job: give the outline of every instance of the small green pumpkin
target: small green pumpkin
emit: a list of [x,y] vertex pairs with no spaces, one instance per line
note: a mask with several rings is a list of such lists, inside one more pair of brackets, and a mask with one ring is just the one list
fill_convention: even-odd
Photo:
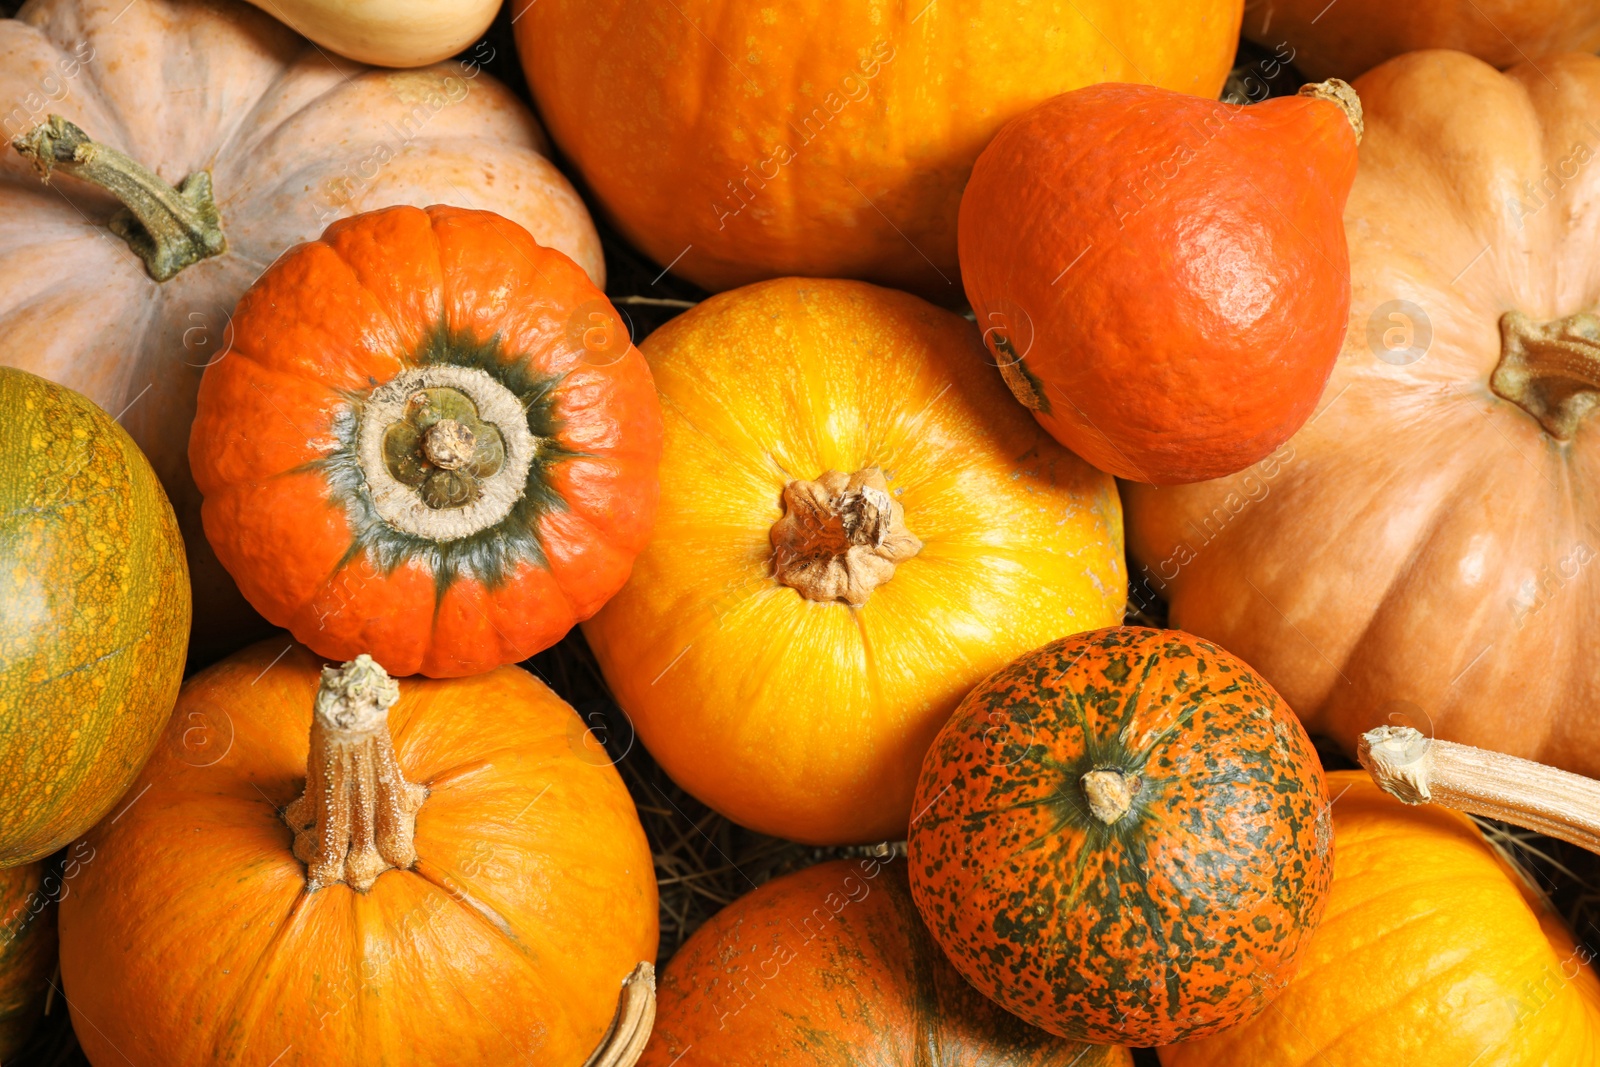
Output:
[[191,610],[188,574],[174,513],[148,462],[122,427],[81,394],[22,371],[0,366],[0,869],[30,862],[59,849],[105,815],[137,775],[166,723],[181,683]]

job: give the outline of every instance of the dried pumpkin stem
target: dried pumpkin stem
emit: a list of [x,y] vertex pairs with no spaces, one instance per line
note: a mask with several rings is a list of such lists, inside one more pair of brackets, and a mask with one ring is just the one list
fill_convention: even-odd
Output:
[[13,147],[32,163],[46,183],[54,169],[107,190],[125,206],[108,224],[143,261],[149,275],[162,283],[192,264],[225,251],[226,242],[213,196],[209,171],[191,173],[177,188],[122,152],[91,140],[81,128],[55,114],[46,121],[12,140]]
[[897,565],[919,553],[923,543],[908,530],[901,505],[892,497],[882,472],[874,466],[847,475],[830,469],[814,481],[791,480],[783,490],[785,513],[770,530],[775,578],[811,600],[825,602],[841,600],[855,607],[865,603],[875,588],[892,578]]
[[1600,782],[1521,758],[1456,743],[1430,739],[1411,727],[1383,726],[1361,735],[1358,752],[1360,762],[1382,789],[1408,804],[1434,803],[1526,828],[1600,854]]
[[427,793],[423,787],[407,782],[400,772],[387,722],[387,712],[398,698],[398,684],[365,653],[340,668],[324,668],[315,703],[305,793],[284,810],[283,817],[294,832],[294,855],[307,865],[307,892],[341,881],[364,893],[385,870],[409,867],[416,862],[414,835],[416,815]]
[[652,1032],[656,1011],[655,970],[650,962],[641,962],[623,981],[616,1010],[609,1026],[596,1049],[584,1062],[583,1067],[632,1067],[641,1056]]
[[1298,95],[1306,96],[1329,101],[1339,107],[1352,127],[1358,146],[1362,140],[1364,135],[1364,115],[1359,96],[1353,86],[1339,78],[1331,78],[1323,82],[1304,85],[1298,91]]
[[1133,798],[1140,784],[1140,780],[1114,768],[1091,770],[1083,775],[1080,781],[1091,812],[1098,820],[1107,825],[1115,823],[1130,811]]
[[1520,312],[1511,311],[1501,317],[1502,352],[1489,384],[1494,393],[1514,403],[1533,416],[1550,435],[1560,440],[1571,439],[1580,423],[1600,397],[1600,315],[1586,311],[1541,323]]

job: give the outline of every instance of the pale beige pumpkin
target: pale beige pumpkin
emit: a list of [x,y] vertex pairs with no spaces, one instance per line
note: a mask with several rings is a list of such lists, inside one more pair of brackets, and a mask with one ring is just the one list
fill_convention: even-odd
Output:
[[408,71],[374,70],[334,58],[243,3],[200,4],[169,0],[38,0],[0,26],[0,119],[7,140],[27,134],[53,114],[69,120],[96,142],[120,150],[170,185],[208,170],[224,249],[159,282],[110,226],[119,204],[57,163],[46,186],[31,161],[9,148],[0,151],[0,364],[18,366],[81,391],[121,421],[149,458],[170,496],[185,535],[194,584],[196,653],[204,660],[237,647],[259,624],[204,541],[185,451],[201,373],[208,362],[226,358],[230,312],[248,285],[289,246],[315,237],[335,218],[400,203],[492,209],[525,227],[539,243],[565,252],[601,284],[604,268],[597,236],[580,199],[543,153],[546,141],[534,118],[507,90],[468,61]]
[[1257,467],[1215,482],[1169,489],[1125,485],[1135,594],[1169,597],[1172,624],[1216,641],[1253,665],[1282,693],[1313,733],[1330,734],[1353,753],[1358,735],[1372,726],[1406,724],[1436,736],[1600,775],[1600,679],[1590,651],[1600,609],[1600,426],[1590,407],[1600,390],[1600,256],[1600,59],[1586,53],[1546,57],[1503,73],[1462,53],[1436,51],[1400,56],[1356,83],[1367,116],[1359,172],[1344,215],[1353,277],[1348,335],[1316,414],[1284,447]]

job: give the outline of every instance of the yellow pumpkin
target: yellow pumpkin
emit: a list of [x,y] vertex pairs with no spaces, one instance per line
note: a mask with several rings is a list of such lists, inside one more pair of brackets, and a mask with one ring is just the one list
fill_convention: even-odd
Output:
[[1589,1067],[1600,1062],[1600,984],[1589,965],[1595,950],[1577,944],[1560,919],[1494,851],[1468,817],[1440,807],[1410,808],[1382,792],[1363,772],[1332,773],[1327,780],[1333,804],[1335,871],[1326,911],[1289,985],[1267,1011],[1232,1031],[1160,1050],[1162,1067],[1365,1067],[1375,1064],[1433,1067]]
[[657,526],[627,585],[584,628],[609,683],[649,750],[677,782],[738,823],[804,842],[837,843],[904,837],[920,761],[933,737],[968,688],[1018,655],[1056,637],[1119,622],[1125,593],[1120,507],[1112,480],[1055,443],[1011,397],[983,350],[975,325],[909,295],[857,282],[782,279],[716,296],[656,332],[642,346],[662,397],[665,435]]

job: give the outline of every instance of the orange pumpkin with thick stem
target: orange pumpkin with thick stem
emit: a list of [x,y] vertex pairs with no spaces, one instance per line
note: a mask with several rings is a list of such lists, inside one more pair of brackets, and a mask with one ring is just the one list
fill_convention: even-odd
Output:
[[1247,660],[1281,691],[1312,733],[1331,736],[1353,755],[1359,734],[1375,726],[1406,724],[1440,737],[1600,776],[1600,682],[1587,641],[1600,623],[1600,499],[1600,423],[1593,406],[1600,395],[1600,164],[1600,59],[1583,53],[1546,57],[1504,73],[1462,53],[1438,51],[1400,56],[1356,82],[1368,116],[1360,169],[1346,211],[1353,295],[1348,333],[1318,414],[1270,460],[1228,479],[1179,488],[1124,485],[1136,600],[1167,599],[1173,624],[1221,643]]
[[190,1067],[404,1063],[418,1067],[575,1066],[600,1045],[627,981],[655,956],[658,901],[650,852],[627,791],[569,707],[524,670],[509,666],[471,679],[394,681],[366,656],[333,670],[303,648],[269,640],[233,656],[188,681],[167,734],[118,816],[90,832],[93,861],[84,863],[60,907],[61,973],[79,1040],[96,1067]]
[[1009,118],[1058,93],[1101,81],[1140,81],[1209,98],[1220,92],[1235,53],[1242,0],[805,0],[767,6],[740,0],[515,0],[513,24],[530,87],[553,136],[627,237],[662,266],[714,291],[785,275],[858,278],[912,291],[948,306],[961,304],[955,225],[962,187],[980,150]]
[[1025,1020],[1071,1039],[1150,1046],[1217,1033],[1259,1014],[1288,981],[1323,912],[1333,865],[1329,802],[1320,764],[1307,736],[1273,689],[1227,651],[1178,631],[1120,627],[1063,638],[1030,652],[973,688],[935,740],[924,762],[908,844],[911,889],[934,937],[968,981]]
[[922,923],[910,895],[903,860],[867,858],[823,863],[775,880],[734,901],[696,931],[662,972],[655,1032],[640,1067],[857,1067],[864,1064],[936,1067],[1133,1067],[1127,1048],[1087,1047],[1030,1027],[975,991],[950,965]]
[[961,204],[960,249],[963,282],[988,346],[1012,392],[1058,440],[1101,469],[1125,478],[1156,484],[1190,482],[1232,473],[1260,460],[1295,432],[1312,412],[1340,346],[1349,307],[1348,263],[1341,214],[1355,171],[1362,110],[1349,85],[1331,83],[1252,106],[1228,104],[1144,86],[1105,84],[1058,96],[1006,125],[979,157]]
[[1314,79],[1333,77],[1352,79],[1402,53],[1431,49],[1461,50],[1502,68],[1562,51],[1593,51],[1600,46],[1600,9],[1590,0],[1417,0],[1405,3],[1376,0],[1259,0],[1246,6],[1243,35],[1267,47]]
[[650,373],[609,302],[577,265],[497,214],[442,207],[398,207],[335,223],[319,240],[288,251],[244,296],[233,319],[233,351],[206,370],[189,448],[208,538],[245,595],[262,614],[323,655],[340,659],[366,651],[393,673],[458,676],[521,660],[554,643],[619,589],[649,534],[656,503],[661,421]]

